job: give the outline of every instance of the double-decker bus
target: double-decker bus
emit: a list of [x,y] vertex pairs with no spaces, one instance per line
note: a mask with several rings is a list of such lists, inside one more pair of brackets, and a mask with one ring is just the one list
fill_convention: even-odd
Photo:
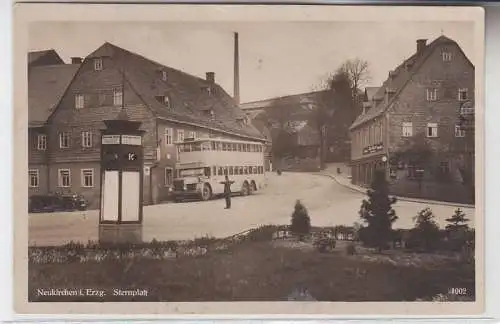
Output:
[[187,198],[195,198],[203,200],[209,200],[224,193],[224,185],[220,183],[224,181],[227,174],[230,181],[235,181],[231,186],[232,194],[249,195],[263,188],[265,181],[264,156],[264,147],[262,143],[257,142],[210,138],[205,139],[186,139],[182,142],[175,143],[178,151],[178,160],[176,165],[177,175],[173,182],[173,189],[172,194],[175,201],[181,201]]

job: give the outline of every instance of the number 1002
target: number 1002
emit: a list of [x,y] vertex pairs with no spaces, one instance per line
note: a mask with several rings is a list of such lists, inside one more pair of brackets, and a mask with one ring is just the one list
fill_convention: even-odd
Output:
[[450,288],[448,291],[449,294],[458,295],[466,295],[467,293],[467,289],[465,288]]

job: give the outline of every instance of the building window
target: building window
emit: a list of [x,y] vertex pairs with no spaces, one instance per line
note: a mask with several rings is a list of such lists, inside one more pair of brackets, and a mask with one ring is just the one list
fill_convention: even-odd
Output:
[[437,89],[433,88],[435,89],[427,89],[427,100],[430,101],[436,101],[437,99]]
[[163,81],[167,81],[167,76],[168,78],[167,71],[162,71],[162,79]]
[[458,100],[460,101],[464,101],[468,100],[468,90],[465,88],[461,89],[459,89],[458,94]]
[[155,97],[158,102],[164,105],[168,108],[171,108],[171,104],[170,99],[168,96],[157,96]]
[[59,169],[58,172],[58,186],[61,187],[70,187],[71,185],[71,174],[69,169]]
[[30,169],[29,172],[29,187],[31,188],[35,188],[39,187],[39,170],[37,169]]
[[442,57],[443,61],[451,61],[452,59],[452,53],[450,52],[445,51],[443,52],[442,53]]
[[38,134],[37,137],[37,144],[36,148],[39,150],[43,151],[47,149],[47,136],[44,134]]
[[171,186],[173,182],[173,169],[169,167],[166,167],[165,170],[165,176],[164,180],[165,182],[165,186]]
[[165,145],[169,145],[173,144],[173,129],[171,128],[165,128],[164,139],[164,141]]
[[179,129],[178,131],[177,129],[177,141],[179,142],[183,142],[184,140],[184,130]]
[[75,107],[76,109],[80,109],[84,108],[84,96],[80,94],[76,94],[75,97]]
[[86,188],[95,186],[94,185],[94,180],[93,182],[94,176],[94,169],[82,169],[81,172],[81,176],[82,184],[81,182],[82,187],[86,187]]
[[103,69],[103,63],[101,58],[96,58],[98,59],[94,59],[94,69],[95,71],[99,71]]
[[428,123],[427,126],[427,137],[437,137],[438,135],[438,127],[437,123]]
[[196,139],[196,132],[194,131],[189,131],[188,136],[188,138]]
[[413,132],[413,129],[412,122],[403,122],[402,127],[402,136],[405,137],[411,137]]
[[465,129],[459,125],[455,125],[455,137],[465,137]]
[[116,106],[121,106],[123,103],[123,93],[121,89],[114,89],[113,92],[113,105]]
[[82,131],[82,147],[87,148],[93,147],[92,146],[92,132],[88,131],[84,131],[83,133]]
[[60,148],[69,148],[70,146],[70,139],[71,141],[70,133],[68,132],[63,132],[59,134],[60,146]]

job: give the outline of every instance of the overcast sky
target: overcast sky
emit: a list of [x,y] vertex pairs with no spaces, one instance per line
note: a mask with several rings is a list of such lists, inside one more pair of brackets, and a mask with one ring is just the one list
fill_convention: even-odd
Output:
[[30,50],[55,49],[67,63],[74,56],[84,57],[107,41],[161,63],[204,78],[207,71],[214,71],[216,80],[229,94],[233,94],[233,32],[239,32],[240,54],[240,101],[245,102],[311,91],[318,85],[325,74],[334,70],[345,60],[357,57],[369,61],[372,80],[368,86],[379,86],[387,77],[389,71],[416,51],[416,39],[425,38],[431,41],[442,34],[457,41],[471,61],[476,64],[473,23],[455,22],[421,22],[417,23],[353,22],[247,23],[140,23],[127,24],[121,23],[51,23],[35,23],[30,30]]

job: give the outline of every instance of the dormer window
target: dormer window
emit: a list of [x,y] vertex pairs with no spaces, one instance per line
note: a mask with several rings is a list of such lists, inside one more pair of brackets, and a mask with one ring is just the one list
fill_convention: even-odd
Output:
[[171,108],[171,104],[170,99],[168,96],[157,96],[155,97],[158,102],[164,105],[168,108]]
[[103,63],[101,58],[98,58],[94,59],[94,70],[97,71],[101,71],[103,68]]
[[162,71],[162,79],[163,81],[167,81],[168,78],[167,71]]
[[210,97],[212,95],[212,91],[211,87],[207,86],[203,86],[202,89],[202,91],[207,93]]

